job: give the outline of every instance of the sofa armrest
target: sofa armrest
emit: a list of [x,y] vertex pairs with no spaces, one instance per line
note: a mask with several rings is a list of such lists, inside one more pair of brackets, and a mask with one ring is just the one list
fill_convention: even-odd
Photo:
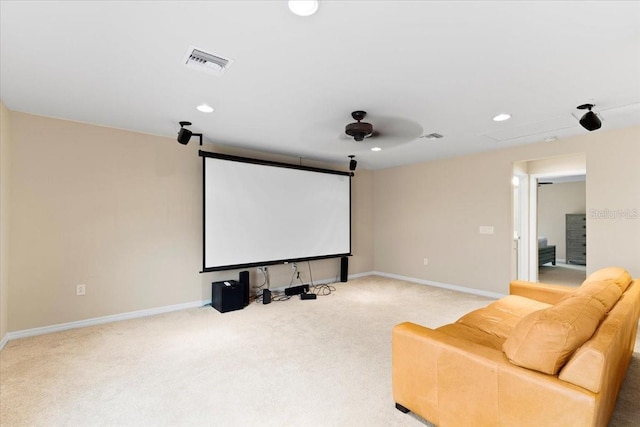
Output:
[[562,381],[556,377],[519,367],[510,363],[504,354],[500,351],[409,322],[394,326],[392,333],[392,373],[393,397],[395,402],[436,425],[513,425],[530,426],[551,425],[574,426],[594,426],[595,394],[576,386]]
[[[438,426],[442,421],[443,406],[450,400],[444,398],[445,394],[456,393],[455,388],[467,388],[466,384],[495,384],[495,373],[494,364],[504,357],[500,351],[448,335],[440,331],[405,321],[392,329],[392,383],[394,401]],[[454,370],[469,371],[469,375],[462,375],[466,378],[463,383],[455,384],[459,381],[441,376],[443,368],[455,359],[454,354],[460,355],[467,360]],[[487,363],[490,367],[488,371],[493,371],[489,378],[481,378],[487,371]],[[453,413],[461,413],[455,409]],[[479,396],[485,394],[480,391]],[[465,404],[463,399],[460,404]]]
[[516,295],[550,304],[556,304],[562,297],[575,291],[577,287],[541,283],[518,280],[510,282],[510,295]]

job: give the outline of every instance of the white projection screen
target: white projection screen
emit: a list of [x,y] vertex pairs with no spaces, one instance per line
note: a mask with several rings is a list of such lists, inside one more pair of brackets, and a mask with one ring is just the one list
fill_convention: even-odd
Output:
[[351,255],[351,173],[277,163],[200,151],[203,161],[203,271],[215,271]]

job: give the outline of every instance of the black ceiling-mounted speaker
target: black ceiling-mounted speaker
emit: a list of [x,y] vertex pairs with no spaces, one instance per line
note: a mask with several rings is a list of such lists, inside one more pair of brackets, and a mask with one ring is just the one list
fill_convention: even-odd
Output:
[[347,156],[351,159],[349,163],[349,170],[351,171],[355,171],[357,166],[357,161],[353,158],[356,156],[352,155]]
[[589,111],[586,112],[579,121],[582,126],[589,131],[593,131],[601,128],[602,123],[600,119],[597,114],[590,110],[595,106],[594,104],[584,104],[577,107],[579,109],[588,109]]
[[193,123],[186,121],[180,121],[179,123],[181,127],[178,134],[177,140],[180,144],[187,145],[193,133],[188,129],[184,128],[184,126],[189,126]]
[[365,117],[367,113],[364,111],[353,111],[352,114],[352,118],[358,122],[347,124],[345,128],[345,133],[350,136],[354,138],[355,141],[363,141],[367,137],[372,135],[373,131],[373,127],[370,123],[362,122]]

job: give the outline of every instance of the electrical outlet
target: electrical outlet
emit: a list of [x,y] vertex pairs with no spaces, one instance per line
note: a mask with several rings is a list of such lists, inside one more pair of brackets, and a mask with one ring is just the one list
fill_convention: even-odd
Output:
[[479,233],[482,234],[494,234],[494,227],[492,226],[480,226],[479,229]]
[[426,267],[429,263],[429,262],[428,258],[424,258],[423,263]]
[[80,284],[76,286],[76,295],[79,296],[84,296],[86,293],[86,285],[84,284]]

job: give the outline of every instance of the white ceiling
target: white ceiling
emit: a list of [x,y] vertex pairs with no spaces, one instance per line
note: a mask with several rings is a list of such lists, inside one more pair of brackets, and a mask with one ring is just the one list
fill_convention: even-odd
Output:
[[[321,1],[317,14],[304,18],[291,14],[285,1],[146,1],[1,2],[1,34],[0,98],[12,110],[171,137],[176,137],[180,119],[193,122],[192,131],[203,133],[206,141],[306,158],[347,164],[349,154],[356,154],[360,167],[376,169],[516,145],[587,133],[577,122],[577,105],[592,101],[604,122],[601,131],[640,124],[640,2],[470,1],[443,2],[411,1]],[[181,62],[190,45],[233,60],[231,67],[220,77],[188,68]],[[340,137],[353,109],[367,110],[367,120],[384,136],[358,143]],[[510,121],[497,123],[490,119],[504,110],[513,115]],[[216,110],[205,115],[194,108],[206,102]],[[431,141],[417,137],[436,131],[445,138]],[[374,144],[385,148],[379,153],[369,151]]]

